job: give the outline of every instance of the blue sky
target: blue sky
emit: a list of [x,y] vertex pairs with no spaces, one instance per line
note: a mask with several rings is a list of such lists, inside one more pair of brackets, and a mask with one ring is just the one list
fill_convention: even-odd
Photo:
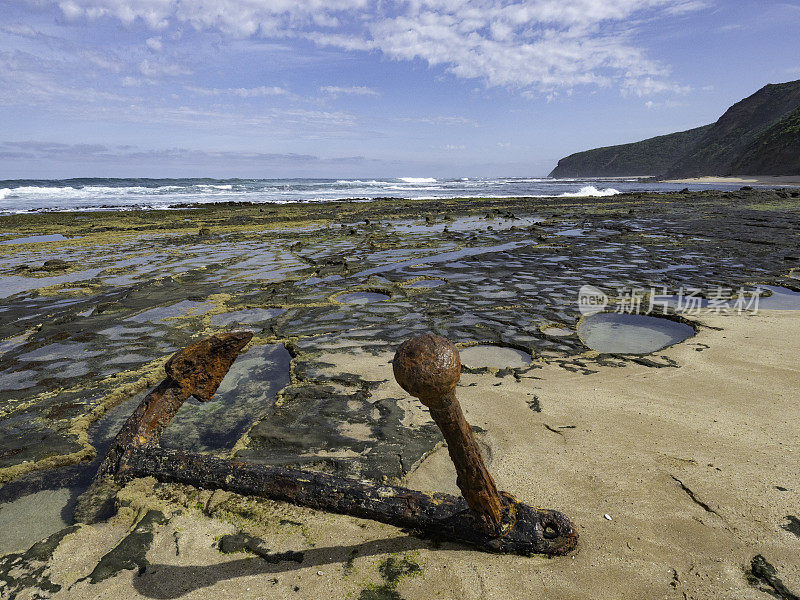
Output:
[[800,2],[696,0],[404,0],[4,0],[0,5],[0,178],[131,177],[194,177],[538,176],[547,174],[560,157],[582,149],[631,141],[714,122],[728,106],[768,83],[800,79]]

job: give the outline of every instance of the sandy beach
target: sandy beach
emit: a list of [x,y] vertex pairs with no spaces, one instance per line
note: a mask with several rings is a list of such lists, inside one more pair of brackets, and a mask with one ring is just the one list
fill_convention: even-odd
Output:
[[681,179],[674,179],[664,180],[664,183],[689,184],[736,184],[749,185],[780,186],[800,186],[800,177],[796,176],[753,176],[742,175],[726,177],[709,176]]
[[[553,559],[490,555],[447,544],[436,546],[389,526],[268,501],[249,500],[177,486],[153,486],[153,481],[137,480],[119,494],[124,509],[108,523],[80,527],[63,538],[48,563],[50,581],[63,587],[53,598],[380,598],[628,598],[759,599],[767,596],[745,576],[755,555],[764,555],[789,590],[800,590],[800,570],[796,561],[800,540],[789,516],[798,516],[798,403],[800,319],[799,311],[767,311],[751,316],[700,315],[698,336],[661,353],[677,365],[656,370],[637,364],[603,368],[587,376],[548,365],[534,378],[497,377],[493,374],[464,374],[457,392],[469,420],[487,431],[481,438],[488,464],[500,487],[533,504],[563,510],[579,525],[580,545],[575,555]],[[152,542],[139,549],[141,561],[96,584],[83,580],[149,510],[163,511],[166,519],[153,527]],[[391,379],[390,355],[356,353],[343,354],[332,368],[354,372],[381,384],[376,395],[402,395]],[[429,455],[404,482],[414,489],[457,493],[453,470],[444,447]],[[220,537],[241,530],[260,538],[270,553],[301,552],[302,562],[286,560],[272,564],[253,554],[221,554],[217,547]],[[531,411],[527,400],[538,396],[542,412]],[[386,578],[388,560],[401,573]]]
[[[800,508],[797,501],[800,325],[796,257],[797,199],[784,189],[571,198],[340,203],[335,221],[328,205],[223,205],[158,212],[95,212],[69,222],[56,213],[4,217],[2,225],[16,236],[2,250],[5,277],[21,290],[8,298],[2,325],[4,360],[0,449],[0,596],[12,598],[352,598],[356,599],[499,598],[767,598],[771,592],[799,590]],[[457,495],[454,468],[427,411],[394,382],[390,361],[400,341],[433,330],[460,344],[464,366],[457,394],[497,484],[529,505],[560,510],[576,523],[580,537],[576,553],[563,557],[492,555],[454,544],[421,539],[395,527],[275,502],[145,479],[134,480],[112,498],[119,512],[106,522],[73,525],[72,507],[89,482],[111,438],[150,388],[163,379],[165,358],[198,338],[242,327],[256,333],[210,404],[187,401],[162,438],[165,446]],[[612,311],[633,281],[639,286],[702,286],[707,300],[716,288],[770,286],[776,296],[759,313],[647,317],[636,315],[592,341],[578,307],[578,290],[585,282],[607,291]],[[638,350],[602,349],[630,339],[646,345]],[[675,331],[681,341],[662,350]]]

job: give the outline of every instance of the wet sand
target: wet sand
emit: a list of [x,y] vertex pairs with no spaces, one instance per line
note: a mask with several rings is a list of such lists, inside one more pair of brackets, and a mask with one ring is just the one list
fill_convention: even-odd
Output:
[[727,177],[709,176],[690,178],[664,180],[664,183],[693,184],[736,184],[751,185],[800,186],[800,176],[753,176],[741,175]]
[[63,514],[70,502],[70,490],[66,488],[61,488],[54,490],[46,489],[5,504],[0,505],[0,520],[3,524],[3,532],[0,538],[0,555],[16,551],[25,550],[38,541],[48,536],[53,532],[68,526],[71,516]]
[[[698,335],[661,353],[676,362],[676,368],[654,369],[631,363],[584,376],[552,365],[521,381],[492,374],[463,374],[458,394],[469,422],[486,430],[480,437],[489,467],[500,487],[535,505],[560,509],[577,523],[581,538],[575,556],[554,558],[489,555],[448,544],[437,546],[386,525],[298,508],[280,503],[239,499],[223,493],[197,493],[183,486],[160,486],[154,494],[150,482],[140,479],[121,492],[121,503],[129,505],[109,523],[82,527],[64,538],[50,563],[51,581],[63,586],[54,598],[408,598],[699,598],[762,599],[771,597],[747,580],[746,573],[755,554],[764,555],[788,589],[800,592],[800,537],[789,530],[787,516],[800,514],[798,453],[800,320],[800,311],[764,311],[752,316],[701,315]],[[175,514],[164,525],[157,525],[140,575],[128,569],[94,585],[82,580],[149,507]],[[405,397],[391,379],[390,354],[340,353],[332,366],[380,383],[375,396]],[[273,564],[248,554],[221,555],[214,541],[239,529],[260,537],[273,554],[291,550],[305,553],[301,563],[284,561]],[[411,488],[457,493],[452,466],[443,447],[430,454],[405,481]],[[385,576],[387,561],[420,567],[390,582]],[[535,395],[542,412],[530,409]]]

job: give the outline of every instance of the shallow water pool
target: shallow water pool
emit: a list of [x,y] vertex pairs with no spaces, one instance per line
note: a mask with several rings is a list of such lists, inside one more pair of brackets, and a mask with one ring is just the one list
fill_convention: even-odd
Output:
[[787,288],[763,285],[759,287],[773,293],[769,296],[760,296],[758,302],[758,309],[779,310],[800,310],[800,292],[795,292]]
[[422,279],[407,285],[408,288],[418,288],[416,289],[425,288],[433,288],[438,287],[447,283],[443,280],[437,279]]
[[278,391],[289,383],[289,377],[291,356],[283,344],[270,344],[262,346],[254,346],[238,358],[224,378],[213,399],[207,403],[190,399],[183,404],[162,436],[161,443],[162,447],[199,452],[229,451],[237,441],[272,404]]
[[460,351],[461,363],[466,366],[472,368],[481,368],[483,367],[500,369],[505,368],[520,368],[527,367],[531,362],[531,355],[526,352],[511,348],[492,345],[478,345],[465,348]]
[[667,319],[634,314],[603,313],[585,316],[578,325],[578,333],[584,344],[593,350],[605,353],[636,354],[646,354],[658,351],[670,345],[681,342],[694,335],[695,331],[691,326]]
[[343,304],[349,304],[358,305],[369,304],[374,302],[378,302],[389,299],[391,297],[386,294],[374,292],[354,292],[342,294],[336,297],[336,301]]
[[0,241],[0,244],[20,244],[42,242],[58,241],[70,239],[61,234],[48,234],[46,235],[36,235],[16,238],[8,240],[4,240]]

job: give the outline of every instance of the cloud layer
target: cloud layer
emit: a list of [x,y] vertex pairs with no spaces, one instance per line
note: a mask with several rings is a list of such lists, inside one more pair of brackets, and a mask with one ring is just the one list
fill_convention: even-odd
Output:
[[[392,60],[422,61],[431,67],[443,69],[457,77],[480,80],[487,86],[499,86],[535,94],[552,94],[582,86],[618,86],[622,91],[639,95],[686,91],[670,81],[668,69],[650,58],[630,39],[640,21],[662,18],[702,9],[705,4],[696,0],[529,0],[521,3],[502,0],[136,0],[48,0],[57,5],[68,19],[114,18],[129,26],[139,21],[157,33],[185,25],[200,31],[213,31],[236,38],[305,38],[320,46],[353,51],[379,52]],[[152,50],[160,50],[165,42],[155,34],[146,41]],[[157,72],[160,66],[145,62],[140,70],[146,76]]]
[[35,160],[62,161],[67,163],[96,162],[108,162],[113,164],[126,163],[130,165],[149,164],[165,161],[180,164],[211,163],[215,161],[232,161],[242,164],[275,165],[293,164],[298,165],[348,165],[365,163],[366,159],[361,156],[323,157],[311,154],[200,150],[183,148],[172,148],[157,150],[142,149],[128,145],[111,146],[102,144],[73,144],[33,141],[0,141],[0,160],[31,162]]

